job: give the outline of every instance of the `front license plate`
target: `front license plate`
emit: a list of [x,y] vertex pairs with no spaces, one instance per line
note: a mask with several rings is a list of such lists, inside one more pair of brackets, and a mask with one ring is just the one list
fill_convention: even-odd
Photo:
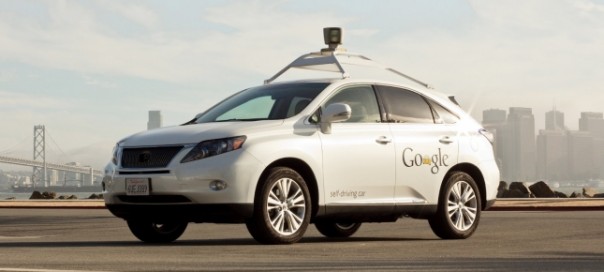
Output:
[[127,178],[126,181],[126,191],[127,195],[149,195],[150,191],[150,179],[148,178]]

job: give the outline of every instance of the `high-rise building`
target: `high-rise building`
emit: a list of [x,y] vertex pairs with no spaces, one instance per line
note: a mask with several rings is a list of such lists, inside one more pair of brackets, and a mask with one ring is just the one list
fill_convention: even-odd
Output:
[[504,139],[503,144],[505,147],[502,151],[502,176],[511,181],[531,181],[535,179],[536,175],[536,153],[535,130],[535,123],[531,108],[510,107],[507,119],[507,123],[505,127],[503,135]]
[[483,113],[483,119],[482,121],[483,125],[494,124],[496,125],[505,123],[506,119],[506,112],[505,110],[497,109],[490,109],[488,110],[484,110]]
[[579,130],[589,132],[595,137],[600,137],[604,138],[604,113],[600,112],[582,112],[579,121]]
[[546,113],[545,120],[545,129],[548,130],[565,130],[564,117],[564,113],[561,112],[554,109],[553,110]]
[[568,158],[569,164],[569,173],[571,178],[575,180],[585,180],[597,177],[595,166],[593,149],[594,145],[594,137],[589,132],[581,131],[572,131],[568,133],[569,137],[568,140],[569,154]]
[[162,127],[163,117],[162,119],[161,111],[157,110],[150,110],[148,114],[148,126],[147,124],[148,130],[159,128]]
[[495,157],[500,170],[503,166],[503,159],[502,155],[505,147],[504,144],[505,135],[506,115],[507,114],[505,110],[497,109],[491,109],[483,111],[483,116],[482,123],[485,129],[486,129],[494,135],[494,139],[493,146]]
[[558,129],[554,130],[540,130],[540,131],[537,137],[537,179],[544,179],[550,181],[564,181],[569,178],[568,153],[569,146],[568,142],[567,131]]

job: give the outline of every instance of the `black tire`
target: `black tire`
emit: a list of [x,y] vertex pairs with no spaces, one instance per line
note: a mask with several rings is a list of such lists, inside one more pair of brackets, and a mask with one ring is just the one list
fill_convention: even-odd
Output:
[[186,222],[179,222],[159,223],[147,220],[140,220],[130,219],[132,220],[127,220],[128,226],[132,233],[140,240],[147,243],[167,243],[172,242],[179,238],[183,234],[187,227],[188,223]]
[[289,244],[294,243],[300,240],[304,234],[310,221],[311,213],[311,198],[306,184],[302,176],[292,169],[285,167],[277,167],[271,169],[266,179],[260,182],[255,196],[253,217],[246,221],[247,228],[251,235],[259,242],[265,244]]
[[356,233],[360,227],[361,227],[362,223],[342,223],[326,221],[322,221],[318,222],[315,222],[315,226],[320,233],[327,237],[336,238],[342,238],[349,237]]
[[474,232],[479,224],[481,212],[481,196],[475,181],[471,176],[466,173],[457,171],[450,174],[443,185],[440,192],[437,213],[428,220],[431,228],[436,235],[443,239],[465,239],[471,236]]

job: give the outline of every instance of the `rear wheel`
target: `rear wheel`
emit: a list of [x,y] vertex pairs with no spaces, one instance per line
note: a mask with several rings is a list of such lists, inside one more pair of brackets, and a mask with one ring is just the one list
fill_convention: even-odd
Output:
[[480,193],[474,179],[466,173],[462,172],[453,172],[449,177],[441,190],[436,214],[429,219],[429,223],[434,233],[438,236],[444,239],[464,239],[470,237],[476,229],[480,220],[481,210]]
[[361,223],[342,223],[332,222],[326,221],[328,222],[315,222],[315,226],[320,233],[327,237],[340,238],[349,237],[356,233],[361,226]]
[[132,219],[127,221],[129,228],[134,235],[139,239],[144,242],[151,243],[168,243],[174,241],[180,237],[184,232],[188,224],[187,222],[164,222],[160,223],[147,220],[136,220]]
[[279,244],[294,243],[300,240],[304,234],[310,221],[311,211],[311,201],[309,192],[306,184],[302,176],[292,169],[285,167],[277,167],[270,170],[269,174],[265,181],[261,184],[255,198],[254,209],[254,214],[252,218],[246,221],[246,225],[250,233],[258,242],[266,244]]

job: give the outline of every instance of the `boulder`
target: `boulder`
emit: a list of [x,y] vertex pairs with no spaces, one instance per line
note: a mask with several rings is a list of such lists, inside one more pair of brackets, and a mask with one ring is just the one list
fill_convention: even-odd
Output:
[[554,191],[555,195],[559,198],[568,198],[568,194],[567,196],[566,194],[562,192]]
[[604,193],[598,193],[600,194],[596,194],[592,197],[597,198],[604,198]]
[[529,198],[530,196],[531,195],[518,189],[517,190],[516,188],[505,191],[503,198]]
[[16,197],[9,197],[4,200],[16,200]]
[[101,194],[96,195],[98,194],[93,194],[89,196],[88,199],[103,199],[103,195]]
[[[517,198],[529,198],[534,197],[530,190],[528,185],[524,182],[512,182],[509,187],[509,193],[515,195],[512,197]],[[518,191],[513,193],[512,192],[512,191]]]
[[546,183],[542,181],[538,181],[540,182],[535,183],[529,187],[530,192],[536,197],[539,198],[554,198],[558,197],[556,195]]
[[41,192],[37,191],[33,191],[29,199],[37,200],[40,199],[44,199],[44,197]]
[[56,197],[56,193],[54,192],[48,192],[46,191],[42,193],[43,199],[55,199]]
[[588,197],[590,198],[597,194],[597,190],[593,188],[589,187],[585,187],[587,188],[583,188],[583,195],[584,197]]
[[498,188],[498,192],[496,197],[499,198],[503,198],[506,193],[508,185],[507,184],[505,181],[500,181]]
[[71,195],[67,197],[68,200],[72,200],[77,199],[79,198],[75,195]]
[[571,198],[582,198],[584,197],[582,193],[574,192],[568,197]]

